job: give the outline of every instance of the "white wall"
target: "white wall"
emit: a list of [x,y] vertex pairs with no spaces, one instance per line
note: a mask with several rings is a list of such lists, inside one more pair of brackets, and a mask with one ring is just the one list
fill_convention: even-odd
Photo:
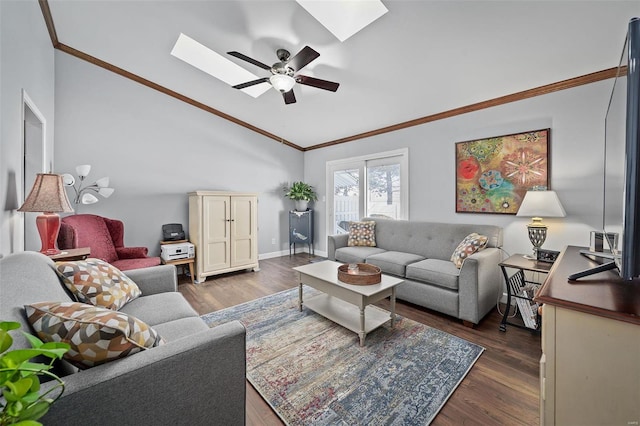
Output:
[[2,206],[0,226],[0,255],[23,250],[23,236],[22,213],[7,209],[7,203],[13,204],[17,200],[18,206],[22,204],[24,196],[21,189],[22,175],[22,90],[24,89],[46,119],[46,142],[45,163],[50,164],[53,159],[54,109],[54,56],[53,49],[38,2],[27,1],[1,0],[0,5],[0,172],[0,202]]
[[332,147],[305,152],[305,180],[319,190],[321,200],[316,203],[316,235],[320,236],[316,246],[319,252],[326,251],[326,203],[322,203],[322,195],[326,195],[325,166],[327,161],[408,147],[410,162],[410,219],[460,223],[496,224],[504,227],[505,250],[510,253],[529,253],[531,249],[525,225],[531,220],[510,215],[455,213],[455,142],[551,127],[550,160],[550,189],[557,191],[568,217],[545,220],[550,229],[544,248],[560,250],[566,245],[589,245],[589,231],[602,227],[604,117],[613,79],[499,106]]
[[92,205],[81,205],[76,212],[96,214],[123,220],[125,224],[125,244],[131,246],[148,246],[151,254],[158,254],[162,225],[168,223],[182,223],[188,233],[188,192],[195,190],[220,190],[257,192],[259,199],[258,223],[259,227],[259,253],[264,257],[288,249],[288,210],[292,207],[281,191],[282,184],[303,178],[303,153],[180,101],[61,52],[56,52],[55,62],[56,74],[56,173],[75,172],[75,165],[92,164],[88,182],[109,175],[115,194]]

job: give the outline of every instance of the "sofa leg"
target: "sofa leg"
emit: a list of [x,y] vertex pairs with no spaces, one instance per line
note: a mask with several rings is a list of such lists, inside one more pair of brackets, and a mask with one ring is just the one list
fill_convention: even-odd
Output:
[[464,326],[474,329],[472,328],[475,328],[475,324],[469,321],[465,320],[462,321],[462,322]]

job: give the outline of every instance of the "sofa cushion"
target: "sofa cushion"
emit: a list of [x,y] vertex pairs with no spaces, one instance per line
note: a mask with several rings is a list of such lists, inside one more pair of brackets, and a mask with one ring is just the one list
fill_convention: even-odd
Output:
[[404,277],[405,275],[405,269],[407,265],[423,260],[424,260],[424,257],[414,254],[395,251],[387,251],[387,252],[371,255],[366,258],[366,262],[374,265],[380,267],[383,273],[393,274],[394,275]]
[[112,262],[112,266],[116,267],[122,271],[127,271],[133,269],[138,269],[150,267],[160,265],[161,261],[160,257],[146,257],[142,258],[124,259],[119,259]]
[[179,292],[166,292],[144,296],[132,301],[122,308],[120,311],[140,319],[152,326],[188,317],[198,317],[197,313]]
[[452,262],[436,259],[426,259],[421,261],[411,264],[406,267],[406,278],[414,280],[426,282],[454,290],[458,290],[459,286],[459,279],[460,270]]
[[366,258],[372,255],[385,252],[385,250],[380,248],[372,247],[341,247],[335,251],[335,257],[336,261],[346,263],[364,263]]
[[65,355],[65,359],[79,368],[83,369],[121,358],[164,343],[162,339],[153,328],[136,318],[123,313],[104,308],[76,302],[41,302],[25,306],[26,314],[31,325],[40,339],[46,342],[64,342],[70,344],[70,349]]
[[183,318],[168,322],[156,325],[154,328],[163,338],[167,342],[172,342],[181,339],[191,339],[194,334],[208,330],[209,328],[203,320],[199,316],[193,317]]
[[454,251],[450,259],[455,265],[457,268],[461,268],[465,259],[472,254],[485,248],[488,239],[486,236],[475,233],[471,233],[463,239]]
[[384,219],[380,218],[363,218],[362,221],[376,221],[376,246],[384,249],[417,254],[429,259],[434,258],[444,260],[450,260],[451,255],[460,242],[469,234],[475,232],[489,237],[487,247],[500,247],[502,243],[502,227],[491,225],[444,223]]
[[80,302],[115,310],[122,308],[125,304],[141,295],[141,291],[135,283],[117,268],[99,259],[90,258],[85,260],[56,262],[56,269],[64,284]]
[[357,246],[376,247],[375,228],[375,221],[367,221],[357,222],[355,221],[350,223],[349,228],[349,236],[347,245],[350,247]]

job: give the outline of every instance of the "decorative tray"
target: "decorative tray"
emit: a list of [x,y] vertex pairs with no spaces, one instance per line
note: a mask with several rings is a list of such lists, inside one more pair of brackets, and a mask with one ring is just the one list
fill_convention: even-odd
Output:
[[381,282],[381,272],[380,268],[374,265],[363,263],[358,263],[356,264],[345,264],[338,267],[338,279],[345,283],[355,285],[369,285],[376,284]]

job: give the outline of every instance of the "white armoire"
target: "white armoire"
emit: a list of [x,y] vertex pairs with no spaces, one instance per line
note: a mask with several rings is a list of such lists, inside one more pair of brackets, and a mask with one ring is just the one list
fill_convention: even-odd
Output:
[[189,193],[189,227],[190,241],[194,244],[196,252],[196,276],[194,280],[198,283],[204,281],[208,276],[245,269],[259,270],[258,256],[257,221],[257,194],[199,190]]

